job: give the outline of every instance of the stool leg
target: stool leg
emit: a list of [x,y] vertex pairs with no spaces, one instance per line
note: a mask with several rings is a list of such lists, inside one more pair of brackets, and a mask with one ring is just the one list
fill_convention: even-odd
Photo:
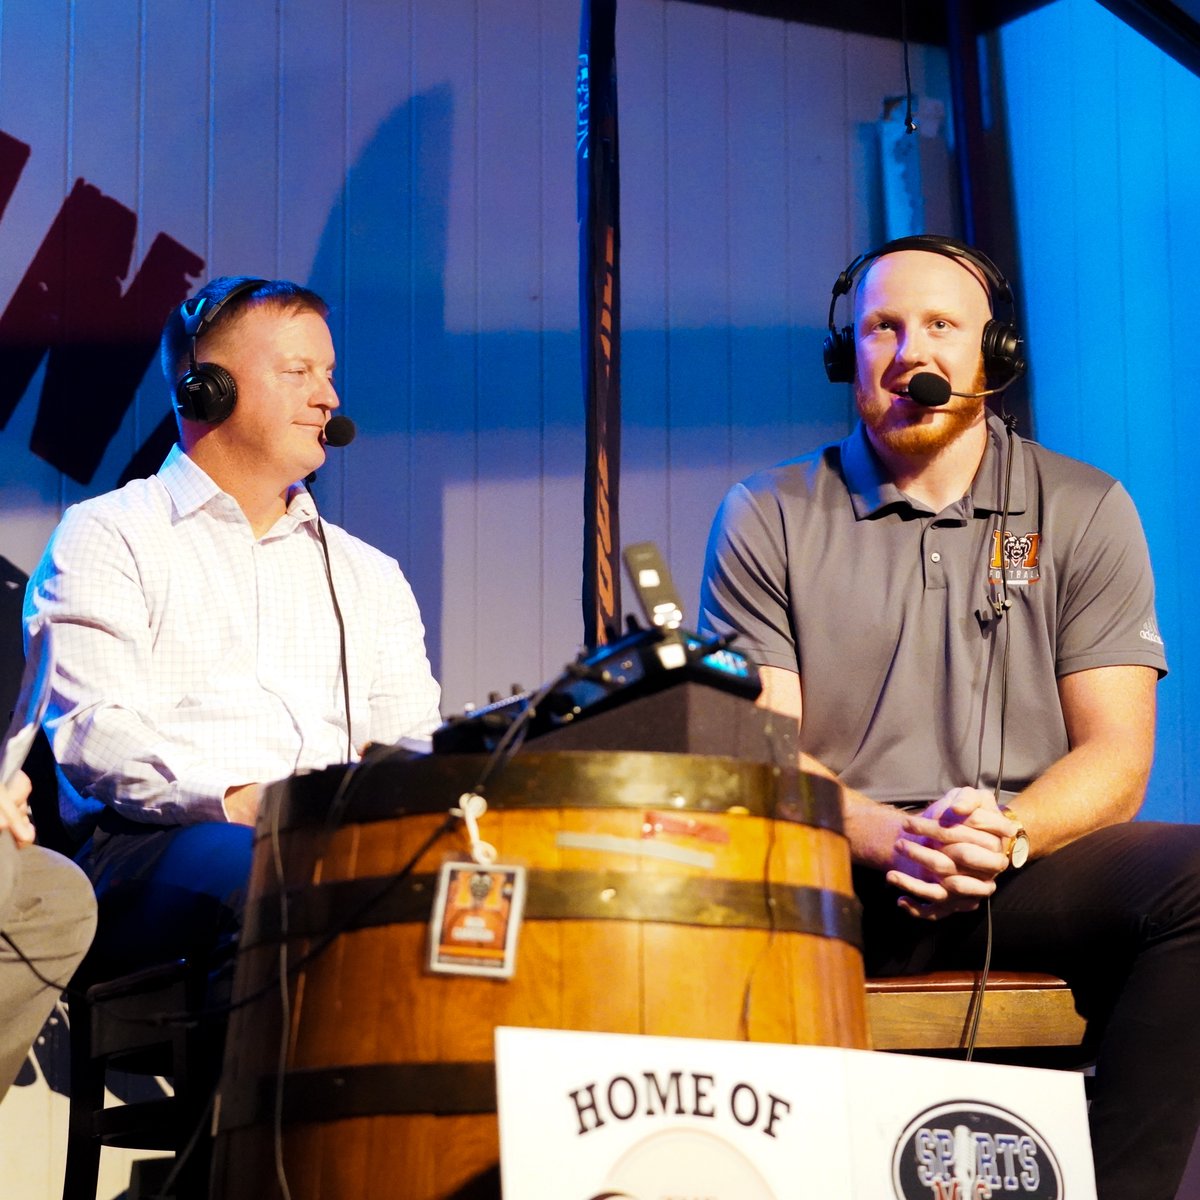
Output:
[[180,1102],[179,1123],[179,1142],[176,1147],[176,1162],[183,1155],[187,1156],[177,1176],[174,1190],[175,1200],[209,1200],[213,1139],[211,1135],[212,1114],[207,1095],[202,1093],[182,1091],[176,1083],[176,1098]]
[[[225,1028],[202,1025],[188,1031],[176,1088],[184,1118],[185,1137],[195,1135],[195,1142],[180,1177],[179,1200],[209,1200],[210,1181],[214,1139],[211,1134],[214,1095],[219,1082],[225,1039]],[[198,995],[191,998],[193,1007],[201,1007],[205,994],[202,986]]]
[[104,1088],[104,1067],[92,1059],[91,1019],[88,1005],[77,1001],[68,1007],[70,1030],[70,1088],[66,1163],[62,1200],[96,1200],[101,1146],[93,1131],[92,1114],[103,1106]]
[[[173,1056],[175,1067],[173,1082],[178,1111],[176,1157],[186,1156],[173,1188],[176,1200],[209,1200],[212,1157],[214,1140],[211,1134],[212,1108],[224,1055],[225,1024],[212,1025],[202,1022],[176,1034]],[[192,1011],[203,1010],[208,996],[207,972],[194,968],[188,982],[187,1008]]]

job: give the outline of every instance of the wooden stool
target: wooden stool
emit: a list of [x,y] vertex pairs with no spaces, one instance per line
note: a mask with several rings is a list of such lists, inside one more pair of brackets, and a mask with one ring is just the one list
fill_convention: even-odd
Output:
[[[868,1021],[874,1050],[931,1052],[958,1050],[965,1046],[978,971],[943,971],[922,975],[868,979],[866,983]],[[1080,1061],[1087,1060],[1082,1047],[1086,1023],[1075,1010],[1073,997],[1066,983],[1056,976],[1036,973],[992,971],[988,978],[976,1044],[980,1049],[1011,1051],[1010,1059],[1032,1063],[1042,1051],[1057,1051],[1060,1058],[1070,1058],[1073,1050]]]
[[[84,1002],[71,1001],[71,1094],[63,1200],[95,1200],[101,1146],[184,1152],[198,1126],[219,1072],[220,1042],[207,1027],[155,1024],[159,1014],[198,1011],[204,1002],[207,971],[182,959],[88,987]],[[171,1078],[175,1094],[171,1098],[104,1107],[105,1078],[109,1069]],[[189,1160],[172,1195],[193,1200],[206,1198],[211,1140],[202,1134],[190,1150]]]

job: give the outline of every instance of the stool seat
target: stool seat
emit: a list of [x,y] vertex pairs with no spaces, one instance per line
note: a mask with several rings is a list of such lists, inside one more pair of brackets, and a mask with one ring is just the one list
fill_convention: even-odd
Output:
[[[866,981],[867,1016],[874,1050],[940,1051],[958,1049],[965,1045],[974,991],[978,983],[979,971],[940,971],[921,975],[873,978]],[[976,1044],[980,1048],[1079,1048],[1084,1041],[1085,1021],[1077,1014],[1069,987],[1061,978],[1044,973],[991,971],[988,977]]]

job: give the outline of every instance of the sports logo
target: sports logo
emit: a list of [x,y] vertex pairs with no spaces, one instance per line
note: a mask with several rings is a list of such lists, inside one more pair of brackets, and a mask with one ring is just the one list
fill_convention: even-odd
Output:
[[1064,1195],[1062,1173],[1052,1150],[1036,1129],[1016,1114],[985,1102],[962,1100],[940,1104],[921,1113],[906,1127],[893,1152],[892,1177],[895,1196],[898,1200],[1000,1200],[1061,1200]]
[[1040,533],[1028,532],[1021,534],[996,530],[993,534],[992,556],[989,565],[989,579],[999,585],[1003,573],[1009,585],[1026,585],[1037,582],[1040,578],[1039,563]]

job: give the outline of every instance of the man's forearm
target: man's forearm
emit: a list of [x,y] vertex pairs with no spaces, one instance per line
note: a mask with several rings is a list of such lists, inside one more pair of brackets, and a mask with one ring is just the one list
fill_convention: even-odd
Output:
[[1039,857],[1054,852],[1089,832],[1132,819],[1140,808],[1148,778],[1148,763],[1143,765],[1120,748],[1096,743],[1091,743],[1075,748],[1011,801],[1010,811],[1024,826],[1029,836],[1032,856]]
[[221,800],[227,789],[240,781],[207,763],[199,755],[173,741],[128,706],[96,704],[81,711],[70,707],[60,716],[52,703],[47,731],[55,756],[68,780],[80,796],[101,801],[132,819],[173,824],[226,819]]
[[896,841],[902,834],[904,814],[892,806],[879,802],[844,784],[835,773],[814,758],[802,752],[799,763],[801,770],[833,780],[841,787],[843,823],[853,862],[879,869],[886,869],[893,860]]
[[1126,821],[1135,816],[1142,803],[1152,761],[1154,741],[1156,671],[1146,667],[1103,667],[1063,677],[1059,684],[1060,698],[1072,749],[1011,801],[1012,812],[1026,827],[1033,856],[1046,855],[1097,829]]

